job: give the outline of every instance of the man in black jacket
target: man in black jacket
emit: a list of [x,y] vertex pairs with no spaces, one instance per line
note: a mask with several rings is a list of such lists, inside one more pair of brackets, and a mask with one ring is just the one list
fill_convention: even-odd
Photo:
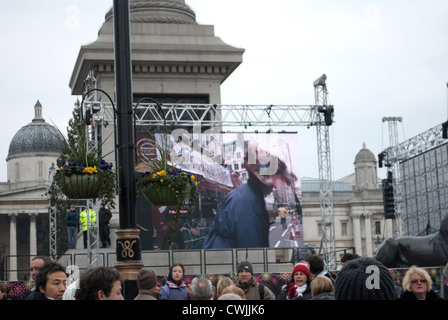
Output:
[[101,202],[99,213],[99,234],[102,245],[102,248],[106,248],[106,247],[111,245],[110,234],[109,222],[112,216],[112,214],[110,210],[105,208],[104,204],[102,203]]

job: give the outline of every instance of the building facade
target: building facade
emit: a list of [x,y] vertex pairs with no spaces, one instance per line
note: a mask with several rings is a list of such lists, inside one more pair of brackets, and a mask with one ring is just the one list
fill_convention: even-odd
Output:
[[[377,162],[373,153],[364,145],[355,158],[354,165],[355,173],[332,183],[334,188],[333,194],[334,208],[335,245],[337,252],[336,258],[338,261],[346,248],[353,248],[356,253],[361,256],[372,256],[376,246],[388,237],[395,237],[393,220],[385,219],[381,184],[379,183],[377,173]],[[321,218],[319,186],[319,180],[302,178],[301,185],[303,205],[304,241],[310,244],[316,249],[320,247],[321,235]]]
[[8,182],[0,182],[0,279],[4,279],[4,270],[11,270],[8,274],[8,280],[24,280],[29,274],[29,267],[30,257],[39,254],[39,244],[43,244],[48,237],[48,228],[43,227],[48,224],[48,212],[49,202],[45,195],[49,185],[49,171],[55,167],[57,158],[61,155],[63,137],[55,127],[45,122],[42,113],[42,106],[38,100],[34,108],[34,118],[32,122],[22,127],[15,135],[10,144],[7,160],[7,172]]

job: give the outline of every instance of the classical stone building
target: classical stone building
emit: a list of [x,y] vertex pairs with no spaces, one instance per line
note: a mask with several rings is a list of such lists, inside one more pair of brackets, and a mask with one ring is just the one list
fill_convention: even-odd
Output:
[[[392,220],[385,219],[381,184],[378,180],[377,171],[377,162],[373,153],[364,145],[355,158],[354,165],[355,173],[334,182],[334,188],[333,197],[334,205],[335,245],[337,249],[337,261],[345,248],[353,248],[356,253],[362,256],[372,256],[377,245],[387,237],[393,237],[394,233]],[[313,245],[316,249],[320,247],[321,237],[321,214],[319,196],[319,182],[314,179],[302,178],[301,182],[303,205],[304,241]]]
[[22,280],[29,275],[29,268],[30,256],[38,255],[38,243],[48,237],[48,229],[43,229],[44,220],[48,220],[48,211],[49,203],[45,195],[49,182],[49,168],[54,167],[62,149],[62,135],[55,127],[45,122],[42,113],[42,106],[38,100],[34,108],[35,114],[32,122],[22,127],[15,135],[10,144],[7,160],[7,175],[8,181],[0,183],[0,281],[3,277],[2,271],[6,269],[11,270],[8,274],[10,280]]

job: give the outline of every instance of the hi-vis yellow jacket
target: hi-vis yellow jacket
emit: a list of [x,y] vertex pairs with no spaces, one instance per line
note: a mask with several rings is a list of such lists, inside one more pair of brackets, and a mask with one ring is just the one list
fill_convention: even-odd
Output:
[[[87,231],[87,214],[86,210],[85,210],[80,213],[79,222],[82,227],[82,231]],[[96,219],[97,219],[95,211],[94,211],[91,209],[89,209],[89,217],[90,227],[92,227],[96,225]]]

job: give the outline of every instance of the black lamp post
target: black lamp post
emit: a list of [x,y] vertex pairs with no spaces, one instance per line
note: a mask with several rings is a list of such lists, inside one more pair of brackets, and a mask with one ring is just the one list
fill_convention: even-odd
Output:
[[[129,0],[114,0],[114,29],[115,51],[115,72],[116,92],[118,145],[126,147],[118,149],[118,157],[120,168],[119,182],[127,189],[122,191],[120,199],[120,228],[136,228],[135,213],[135,187],[133,175],[135,163],[134,149],[133,112],[132,71],[130,39]],[[124,211],[125,214],[121,215]]]
[[132,68],[130,37],[130,7],[129,0],[113,0],[114,22],[114,36],[115,68],[117,127],[117,145],[121,147],[117,150],[119,171],[118,180],[120,189],[119,202],[119,216],[120,228],[117,232],[117,262],[115,266],[120,273],[125,283],[124,287],[125,299],[131,298],[136,292],[127,292],[126,281],[131,282],[130,289],[136,289],[135,283],[138,273],[143,266],[141,259],[141,251],[139,231],[136,227],[136,193],[134,172],[135,168],[135,145],[133,115]]

